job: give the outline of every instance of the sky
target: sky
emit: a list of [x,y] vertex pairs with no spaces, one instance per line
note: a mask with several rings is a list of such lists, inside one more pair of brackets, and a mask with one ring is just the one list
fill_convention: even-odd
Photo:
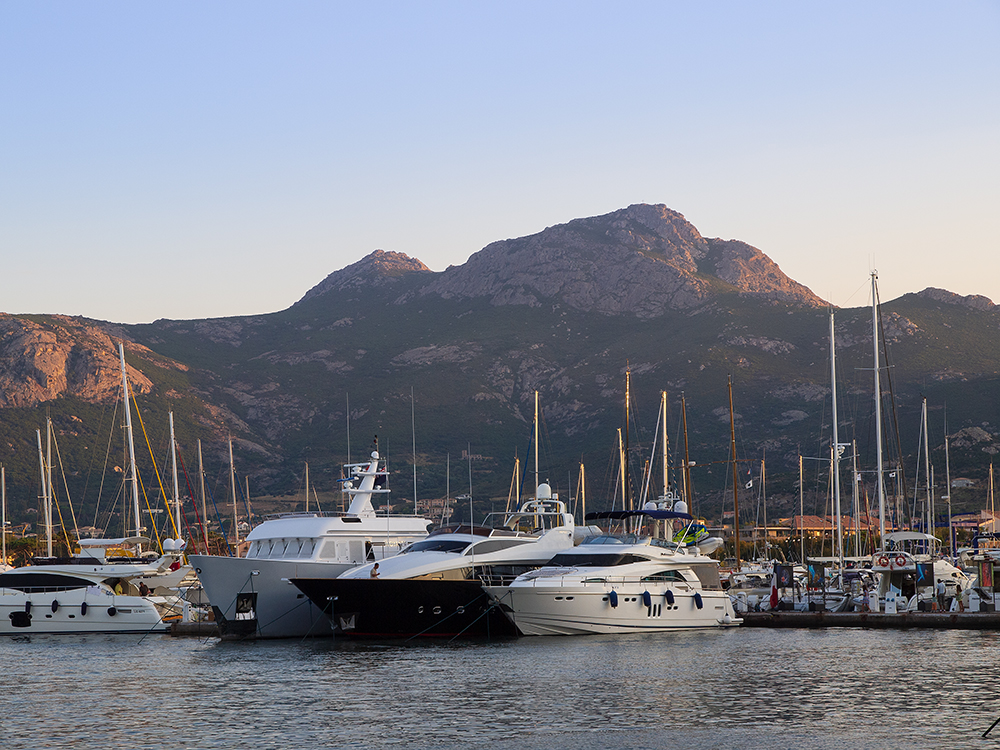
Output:
[[839,307],[866,305],[870,271],[877,269],[883,301],[930,286],[1000,299],[1000,2],[755,2],[419,1],[163,2],[0,1],[0,312],[59,313],[129,323],[267,313],[285,309],[326,276],[378,249],[407,253],[436,270],[460,264],[491,241],[527,235],[573,219],[607,213],[634,203],[662,203],[686,216],[704,236],[743,240],[761,249],[789,275]]

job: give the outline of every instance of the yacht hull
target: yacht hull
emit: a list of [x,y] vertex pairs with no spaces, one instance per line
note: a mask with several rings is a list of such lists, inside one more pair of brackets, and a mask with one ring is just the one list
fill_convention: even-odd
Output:
[[36,634],[145,633],[169,630],[169,624],[163,622],[160,613],[152,601],[143,597],[110,595],[98,590],[82,588],[78,589],[38,593],[27,593],[12,589],[0,589],[0,635],[22,636]]
[[334,635],[355,638],[443,637],[500,638],[517,636],[517,631],[499,608],[493,605],[486,591],[478,581],[462,580],[395,579],[320,579],[298,578],[293,581],[317,606],[322,606],[334,623]]
[[[615,587],[617,606],[612,606],[611,589],[602,583],[584,584],[576,587],[526,585],[488,588],[490,595],[508,616],[521,635],[566,635],[635,633],[738,626],[741,622],[734,613],[728,595],[721,591],[671,591],[671,605],[663,587],[651,587],[646,583]],[[702,601],[699,609],[695,593]]]
[[353,563],[312,562],[192,555],[190,559],[209,598],[222,640],[232,640],[304,637],[327,637],[331,635],[330,619],[290,582],[293,578],[304,576],[336,576],[353,567]]

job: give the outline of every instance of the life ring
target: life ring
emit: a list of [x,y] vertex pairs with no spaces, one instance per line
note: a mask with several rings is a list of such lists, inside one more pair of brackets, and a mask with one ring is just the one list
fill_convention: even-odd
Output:
[[881,567],[887,567],[889,564],[889,559],[887,555],[881,555],[878,559],[878,565]]
[[897,567],[905,567],[907,563],[906,558],[902,555],[897,555],[895,559],[895,563]]

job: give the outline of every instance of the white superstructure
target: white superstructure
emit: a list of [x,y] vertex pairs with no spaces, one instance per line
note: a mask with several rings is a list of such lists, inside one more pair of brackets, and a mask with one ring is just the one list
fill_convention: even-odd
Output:
[[264,522],[253,529],[248,536],[249,548],[245,558],[199,555],[189,556],[210,601],[223,638],[274,638],[330,635],[330,620],[289,581],[297,577],[335,577],[352,568],[370,561],[381,561],[391,557],[408,544],[426,537],[430,520],[415,516],[376,515],[371,496],[390,491],[381,486],[388,474],[375,450],[367,463],[347,465],[350,479],[343,488],[353,499],[346,514],[328,517],[315,514],[292,514]]

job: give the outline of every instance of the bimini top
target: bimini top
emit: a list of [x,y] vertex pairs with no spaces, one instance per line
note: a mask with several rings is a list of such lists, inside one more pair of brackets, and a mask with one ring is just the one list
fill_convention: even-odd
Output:
[[940,541],[935,536],[919,532],[907,531],[898,531],[885,534],[885,541],[896,543],[907,541],[934,542]]
[[636,517],[646,517],[654,519],[673,519],[694,520],[690,514],[668,510],[650,509],[646,510],[612,511],[594,512],[586,514],[585,520],[593,520],[604,519],[621,520]]

